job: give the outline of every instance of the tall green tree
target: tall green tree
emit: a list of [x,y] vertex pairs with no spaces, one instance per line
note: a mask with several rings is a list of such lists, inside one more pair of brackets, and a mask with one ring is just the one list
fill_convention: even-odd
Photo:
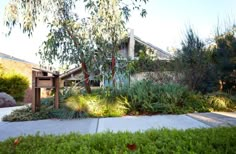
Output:
[[217,77],[219,85],[219,90],[222,91],[232,91],[232,90],[236,91],[236,43],[235,28],[234,26],[222,34],[218,33],[217,33],[215,37],[215,42],[216,44],[213,49],[213,59],[215,66],[216,64],[217,72]]
[[[102,54],[106,56],[111,52],[112,64],[112,73],[113,85],[115,85],[115,64],[116,62],[115,57],[119,42],[125,30],[125,23],[129,18],[131,10],[136,9],[141,10],[141,16],[146,16],[146,10],[141,8],[140,1],[145,3],[149,0],[142,0],[138,1],[136,0],[130,4],[125,3],[123,0],[83,0],[85,6],[88,10],[90,15],[89,19],[78,20],[78,15],[74,11],[77,0],[11,0],[6,10],[6,18],[5,23],[8,28],[9,26],[9,33],[15,25],[19,25],[23,32],[31,36],[35,27],[36,27],[39,22],[49,23],[50,32],[48,35],[48,40],[44,42],[44,50],[40,50],[40,54],[43,59],[53,63],[53,60],[58,59],[61,63],[68,62],[71,64],[79,64],[81,63],[85,79],[85,84],[87,92],[90,93],[91,91],[89,83],[89,75],[87,63],[94,63],[101,64],[104,60]],[[103,59],[101,62],[100,59]]]
[[[98,12],[95,14],[91,11],[93,22],[93,26],[96,27],[96,33],[95,35],[97,36],[96,43],[97,44],[99,52],[106,51],[108,57],[111,58],[111,74],[112,78],[113,86],[115,86],[115,75],[117,51],[119,50],[119,46],[121,42],[122,38],[124,38],[126,33],[125,22],[126,17],[122,15],[122,10],[121,10],[119,5],[120,1],[118,0],[109,0],[111,1],[103,0],[99,0],[95,5],[90,8],[90,10],[95,10]],[[101,58],[104,60],[104,57]],[[103,65],[101,66],[105,66],[107,65]],[[107,70],[109,69],[104,68]]]
[[211,53],[205,47],[205,45],[203,41],[195,34],[191,28],[186,32],[185,38],[182,42],[182,46],[181,49],[178,49],[178,54],[175,60],[177,62],[178,68],[178,72],[181,72],[183,75],[183,83],[187,85],[190,89],[196,90],[204,92],[209,91],[205,89],[210,85],[205,85],[203,88],[204,81],[209,80],[208,77],[210,76],[209,71],[213,68],[211,64],[211,59],[210,61]]

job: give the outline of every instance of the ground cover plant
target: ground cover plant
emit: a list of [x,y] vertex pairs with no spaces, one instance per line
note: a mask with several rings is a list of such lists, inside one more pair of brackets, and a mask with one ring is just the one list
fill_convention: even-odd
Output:
[[10,138],[0,143],[0,153],[59,153],[57,154],[66,153],[102,153],[106,154],[113,153],[208,153],[235,153],[236,149],[236,127],[218,127],[220,128],[199,129],[177,130],[170,130],[166,129],[156,130],[150,130],[143,132],[129,133],[131,132],[121,132],[115,133],[109,132],[101,133],[90,135],[83,135],[74,133],[72,134],[59,136],[49,135],[42,136],[38,134],[34,136],[19,137],[15,138]]
[[25,107],[21,108],[23,109],[17,109],[12,112],[8,115],[6,115],[1,119],[4,121],[24,121],[39,120],[46,119],[50,118],[49,115],[50,108],[46,108],[46,106],[42,106],[40,112],[33,113],[31,107],[29,106]]

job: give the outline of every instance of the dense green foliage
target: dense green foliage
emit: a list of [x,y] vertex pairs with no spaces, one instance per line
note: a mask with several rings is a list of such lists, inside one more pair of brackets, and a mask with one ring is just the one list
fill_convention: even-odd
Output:
[[[148,0],[133,1],[131,4],[123,0],[88,0],[81,1],[88,13],[86,17],[80,17],[78,12],[73,11],[78,9],[78,0],[56,0],[41,1],[10,0],[5,10],[6,17],[4,23],[9,29],[9,35],[13,27],[20,25],[19,27],[30,36],[34,30],[38,23],[44,23],[48,25],[49,31],[47,38],[42,44],[42,46],[38,53],[41,59],[45,65],[52,65],[56,62],[67,65],[81,65],[84,76],[84,85],[87,93],[91,93],[89,78],[89,75],[97,71],[101,74],[110,78],[112,78],[114,87],[116,81],[115,74],[118,70],[115,65],[117,59],[119,45],[127,32],[126,23],[129,19],[131,10],[139,10],[142,17],[146,16],[146,10],[141,8],[141,4],[147,2]],[[110,67],[104,59],[107,59],[112,57],[112,67],[110,70]]]
[[216,66],[217,78],[219,82],[219,90],[234,94],[236,94],[236,44],[235,27],[231,27],[233,28],[227,31],[222,34],[217,34],[215,37],[216,46],[213,47],[213,54],[212,58],[215,65]]
[[13,73],[11,74],[5,74],[4,72],[4,74],[0,76],[0,91],[3,92],[4,92],[12,96],[17,101],[22,101],[24,97],[25,91],[29,86],[29,82],[27,78],[25,76],[18,74]]
[[131,73],[143,72],[148,71],[152,71],[154,67],[153,67],[155,63],[154,58],[157,58],[152,56],[154,52],[154,50],[149,48],[146,46],[142,44],[137,41],[135,43],[134,52],[136,57],[138,57],[138,59],[134,60],[129,63],[128,68]]
[[236,44],[235,27],[233,26],[224,32],[219,34],[219,32],[215,35],[214,42],[210,45],[206,46],[204,42],[195,34],[191,28],[187,31],[185,40],[182,43],[182,47],[178,51],[177,57],[175,59],[175,71],[183,73],[182,83],[186,85],[191,89],[203,92],[204,93],[212,92],[217,90],[226,92],[231,94],[235,94],[236,90],[236,85],[235,81],[236,77],[236,51]]
[[[90,117],[92,113],[92,115],[99,116],[96,112],[104,111],[109,104],[111,105],[109,109],[111,113],[117,111],[119,114],[112,113],[118,116],[126,114],[180,114],[194,112],[222,111],[236,111],[236,99],[225,93],[213,93],[205,95],[189,90],[187,87],[176,84],[159,84],[152,81],[142,80],[130,85],[129,87],[123,87],[119,89],[109,89],[98,91],[90,95],[83,95],[79,94],[68,99],[67,105],[73,106],[72,110],[75,110],[75,108],[82,109],[88,112],[88,108],[90,111]],[[103,114],[102,116],[111,116],[109,115]],[[91,109],[96,108],[96,111]]]
[[[226,30],[225,32],[221,33],[218,32],[215,36],[212,43],[210,45],[206,42],[202,41],[198,36],[191,28],[187,30],[184,40],[182,41],[181,48],[177,50],[175,57],[171,61],[167,61],[155,60],[142,50],[147,50],[142,46],[136,46],[142,52],[136,52],[139,53],[139,60],[133,61],[129,67],[132,73],[141,72],[153,72],[148,74],[147,78],[158,82],[165,83],[169,81],[176,82],[182,85],[187,86],[190,90],[198,91],[205,94],[210,93],[216,91],[221,91],[226,92],[232,95],[236,94],[236,85],[235,81],[236,77],[236,44],[235,27],[233,26]],[[169,73],[165,72],[169,70]],[[166,80],[161,80],[164,78]]]
[[177,84],[159,84],[149,81],[144,80],[135,83],[128,87],[124,87],[118,90],[116,89],[108,89],[94,92],[93,94],[84,94],[86,95],[78,94],[70,97],[65,101],[65,105],[72,110],[84,113],[86,113],[90,116],[100,117],[109,116],[121,116],[127,114],[171,114],[169,113],[178,114],[192,112],[196,111],[201,112],[209,111],[210,105],[205,97],[192,91],[189,91],[187,88]]
[[203,95],[190,90],[178,84],[160,84],[145,80],[134,83],[129,87],[124,87],[120,89],[109,88],[105,90],[103,89],[94,90],[92,94],[84,94],[68,89],[62,91],[60,95],[60,109],[53,109],[53,98],[47,98],[41,99],[41,112],[32,113],[30,108],[16,110],[2,119],[5,121],[18,121],[33,120],[53,118],[66,119],[90,117],[109,117],[129,115],[156,114],[179,114],[196,112],[219,111],[236,111],[236,98],[226,93],[214,93]]
[[177,71],[183,74],[183,79],[182,77],[181,83],[188,86],[190,89],[200,91],[205,93],[208,92],[212,92],[217,84],[215,78],[214,66],[211,62],[211,53],[205,46],[204,42],[195,34],[191,28],[187,31],[185,38],[186,39],[182,41],[182,48],[178,50],[177,57],[176,57],[174,62],[176,63],[175,71]]
[[200,95],[188,90],[187,88],[177,84],[161,84],[155,83],[151,81],[147,81],[143,81],[137,82],[129,87],[122,90],[122,95],[127,97],[130,105],[129,111],[132,113],[133,112],[150,113],[148,114],[161,113],[182,113],[198,111],[201,112],[208,111],[207,106],[207,105],[204,101],[204,97]]
[[135,132],[137,133],[124,132],[114,133],[110,132],[102,133],[91,135],[82,135],[73,133],[73,134],[57,136],[49,135],[40,136],[40,135],[33,136],[19,137],[17,139],[18,142],[15,142],[15,138],[11,138],[4,141],[0,143],[0,153],[56,153],[60,154],[69,153],[79,153],[83,154],[90,153],[101,153],[105,154],[116,153],[141,153],[139,154],[148,153],[208,153],[235,153],[236,149],[236,127],[219,127],[221,128],[200,129],[178,130],[170,130],[166,129],[156,130],[149,130],[145,132]]

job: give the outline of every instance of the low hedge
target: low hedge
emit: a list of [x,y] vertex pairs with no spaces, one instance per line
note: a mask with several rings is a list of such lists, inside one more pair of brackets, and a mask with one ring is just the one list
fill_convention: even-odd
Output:
[[74,133],[68,135],[56,136],[52,135],[48,135],[42,136],[38,134],[34,136],[28,136],[24,137],[12,138],[6,140],[0,143],[0,152],[5,154],[10,153],[36,153],[34,154],[43,153],[55,153],[59,154],[70,153],[82,153],[80,154],[97,153],[109,154],[112,153],[159,153],[208,153],[206,154],[215,153],[235,153],[236,149],[236,127],[223,127],[219,128],[202,129],[176,130],[170,130],[166,129],[156,130],[149,130],[145,132],[135,132],[137,133],[124,132],[114,133],[110,132],[102,133],[91,135],[82,135]]

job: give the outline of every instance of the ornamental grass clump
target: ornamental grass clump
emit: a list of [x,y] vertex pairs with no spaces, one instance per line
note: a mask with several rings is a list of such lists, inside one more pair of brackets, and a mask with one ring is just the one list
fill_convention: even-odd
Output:
[[74,111],[82,112],[86,112],[89,116],[96,117],[105,117],[122,116],[126,114],[128,109],[127,106],[128,106],[128,102],[126,98],[124,97],[115,97],[113,98],[104,96],[100,96],[96,94],[87,94],[81,95],[83,94],[80,94],[69,97],[65,102],[65,105],[69,108]]

